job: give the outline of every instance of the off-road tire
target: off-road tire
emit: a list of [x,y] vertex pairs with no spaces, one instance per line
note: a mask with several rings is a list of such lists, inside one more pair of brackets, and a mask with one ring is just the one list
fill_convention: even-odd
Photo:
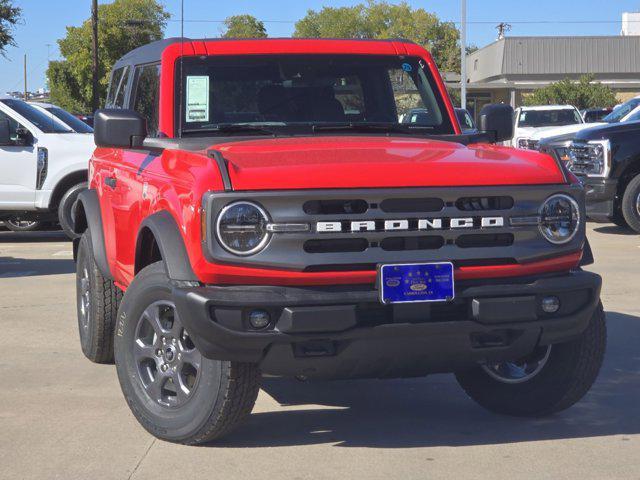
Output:
[[69,239],[76,239],[79,235],[74,232],[73,226],[74,210],[76,201],[80,193],[87,189],[87,182],[82,182],[73,186],[68,190],[65,193],[61,199],[58,208],[58,220],[62,229]]
[[587,328],[578,338],[565,343],[553,345],[547,362],[539,373],[523,383],[504,383],[491,377],[480,367],[467,371],[457,373],[456,377],[460,385],[472,399],[485,408],[496,413],[516,416],[533,417],[546,416],[567,409],[581,399],[589,390],[596,379],[602,363],[606,346],[606,326],[604,313],[601,304],[594,313]]
[[256,364],[214,360],[202,357],[200,376],[191,395],[184,405],[171,408],[154,401],[144,388],[133,352],[137,324],[146,308],[156,302],[163,301],[172,302],[170,282],[162,262],[157,262],[142,269],[128,287],[120,307],[115,339],[115,363],[122,391],[132,412],[143,427],[153,435],[163,440],[190,445],[207,443],[226,435],[238,426],[251,412],[258,394],[261,376]]
[[[123,293],[111,280],[104,277],[96,265],[92,248],[90,233],[88,229],[82,236],[78,246],[76,272],[77,310],[81,347],[85,356],[94,363],[113,363],[114,358],[113,347],[113,341],[118,309]],[[88,279],[89,288],[88,295],[89,300],[88,317],[84,322],[82,307],[83,279]]]
[[636,175],[627,185],[624,192],[621,205],[622,214],[629,228],[640,234],[640,213],[638,210],[637,200],[640,194],[640,175]]

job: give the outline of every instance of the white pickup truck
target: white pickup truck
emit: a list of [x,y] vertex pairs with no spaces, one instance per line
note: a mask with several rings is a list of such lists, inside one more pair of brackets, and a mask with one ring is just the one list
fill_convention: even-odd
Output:
[[10,228],[17,230],[23,225],[26,230],[36,222],[58,222],[68,236],[73,237],[71,226],[71,214],[77,196],[87,186],[88,162],[95,147],[92,135],[76,133],[53,115],[47,114],[23,101],[9,97],[0,97],[0,219]]
[[542,106],[519,107],[515,112],[514,117],[514,134],[511,146],[518,148],[527,149],[532,147],[529,144],[531,137],[545,131],[568,125],[583,125],[584,121],[580,113],[574,106],[568,105],[546,105]]

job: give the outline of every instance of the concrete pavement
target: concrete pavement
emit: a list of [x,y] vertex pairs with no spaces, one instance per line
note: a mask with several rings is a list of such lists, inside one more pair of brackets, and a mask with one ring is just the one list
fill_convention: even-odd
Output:
[[608,355],[600,378],[591,393],[571,410],[544,420],[513,419],[487,413],[466,397],[450,375],[437,375],[423,379],[318,383],[266,379],[251,420],[223,442],[210,447],[183,447],[155,440],[134,420],[122,397],[113,366],[93,365],[80,352],[76,323],[73,264],[70,245],[60,233],[0,234],[0,479],[147,479],[176,478],[253,479],[414,479],[640,479],[640,237],[611,226],[589,226],[589,233],[597,263],[591,268],[605,276],[603,299],[609,323]]

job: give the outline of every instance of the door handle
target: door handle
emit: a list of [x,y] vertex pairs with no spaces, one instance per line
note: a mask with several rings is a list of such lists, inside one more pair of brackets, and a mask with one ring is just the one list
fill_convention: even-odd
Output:
[[105,185],[106,185],[112,189],[115,189],[117,184],[117,181],[115,177],[106,177],[104,180]]

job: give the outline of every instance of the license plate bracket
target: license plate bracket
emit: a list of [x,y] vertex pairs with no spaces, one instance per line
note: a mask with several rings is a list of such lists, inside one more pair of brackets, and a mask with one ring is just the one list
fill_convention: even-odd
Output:
[[405,264],[385,264],[378,267],[378,281],[380,297],[380,302],[384,304],[400,303],[445,302],[453,300],[455,295],[454,280],[454,265],[450,262],[435,262],[433,263]]

